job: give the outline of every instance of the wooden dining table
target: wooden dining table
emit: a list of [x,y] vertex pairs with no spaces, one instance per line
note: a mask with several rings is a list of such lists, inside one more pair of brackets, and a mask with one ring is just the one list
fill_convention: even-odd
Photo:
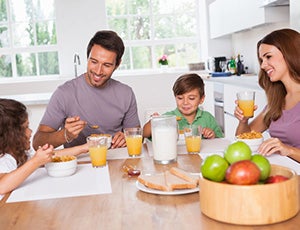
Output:
[[144,157],[123,159],[109,160],[108,163],[112,192],[108,194],[82,196],[76,197],[38,200],[9,203],[5,203],[9,195],[8,193],[0,203],[0,229],[6,230],[11,229],[65,229],[165,229],[220,229],[224,230],[247,229],[273,229],[284,230],[299,229],[300,223],[300,213],[288,220],[283,222],[269,225],[251,226],[234,225],[220,222],[212,219],[202,214],[200,209],[199,192],[201,196],[201,190],[190,194],[176,195],[163,195],[148,193],[139,190],[136,186],[137,177],[126,174],[123,169],[123,165],[131,165],[142,171],[157,172],[162,172],[173,166],[175,166],[194,173],[199,173],[202,160],[200,155],[194,154],[186,154],[178,155],[177,162],[167,165],[155,164],[152,157],[144,153]]

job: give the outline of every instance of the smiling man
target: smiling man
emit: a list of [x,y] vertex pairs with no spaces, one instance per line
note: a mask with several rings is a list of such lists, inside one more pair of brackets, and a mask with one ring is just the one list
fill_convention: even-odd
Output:
[[113,135],[111,148],[126,147],[125,137],[124,139],[123,129],[129,127],[140,127],[140,122],[138,117],[136,99],[133,90],[128,86],[111,78],[112,74],[119,67],[124,51],[124,45],[122,40],[115,32],[106,30],[97,32],[90,41],[87,48],[87,56],[88,60],[87,67],[87,72],[76,78],[69,81],[58,87],[52,96],[33,140],[33,147],[36,149],[46,143],[52,144],[55,147],[62,145],[66,147],[74,146],[86,143],[86,137],[94,133],[103,133]]

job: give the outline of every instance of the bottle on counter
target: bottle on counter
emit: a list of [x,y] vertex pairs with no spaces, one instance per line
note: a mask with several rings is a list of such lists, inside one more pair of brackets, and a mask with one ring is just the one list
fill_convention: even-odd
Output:
[[236,64],[237,69],[236,70],[237,76],[239,76],[244,73],[244,66],[241,59],[241,55],[239,53],[237,56],[237,66]]
[[234,57],[232,57],[228,63],[228,69],[231,73],[232,74],[236,74],[236,62]]

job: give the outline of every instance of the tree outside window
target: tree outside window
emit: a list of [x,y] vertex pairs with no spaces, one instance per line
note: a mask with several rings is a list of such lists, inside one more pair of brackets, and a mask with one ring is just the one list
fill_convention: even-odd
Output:
[[106,0],[106,9],[109,28],[117,32],[124,41],[126,48],[120,69],[124,70],[145,69],[159,68],[159,58],[163,55],[168,55],[168,65],[171,67],[187,67],[187,63],[198,62],[200,55],[200,42],[198,26],[198,0]]
[[58,53],[56,33],[55,15],[54,0],[0,0],[0,78],[11,78],[47,75],[59,75],[59,70]]

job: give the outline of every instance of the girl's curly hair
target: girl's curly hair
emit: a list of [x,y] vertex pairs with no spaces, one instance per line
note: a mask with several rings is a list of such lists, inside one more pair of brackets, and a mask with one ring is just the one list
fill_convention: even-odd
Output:
[[10,99],[4,99],[0,98],[0,157],[7,153],[11,154],[16,160],[18,165],[19,166],[25,163],[27,159],[26,149],[27,141],[26,132],[26,128],[24,125],[28,118],[28,114],[25,105],[17,101]]

